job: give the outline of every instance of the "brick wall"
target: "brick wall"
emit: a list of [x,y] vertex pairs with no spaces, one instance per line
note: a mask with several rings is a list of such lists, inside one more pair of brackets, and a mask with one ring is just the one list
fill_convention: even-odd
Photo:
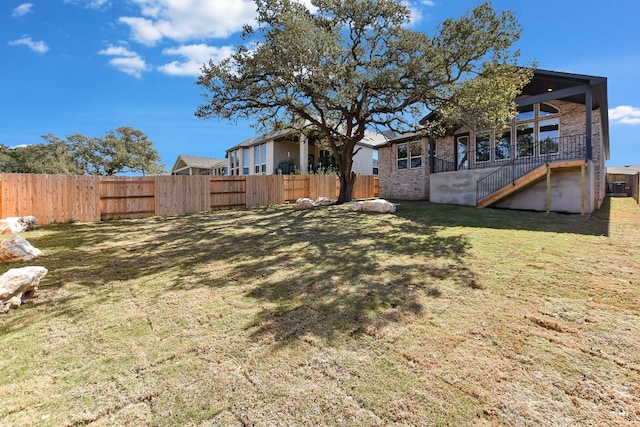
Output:
[[[387,198],[405,200],[427,200],[429,197],[429,180],[428,159],[426,155],[423,155],[422,164],[420,168],[401,170],[397,170],[397,144],[389,146],[384,146],[379,148],[379,182],[380,188],[379,192],[381,198]],[[420,142],[422,146],[423,153],[427,153],[427,141],[424,137]]]

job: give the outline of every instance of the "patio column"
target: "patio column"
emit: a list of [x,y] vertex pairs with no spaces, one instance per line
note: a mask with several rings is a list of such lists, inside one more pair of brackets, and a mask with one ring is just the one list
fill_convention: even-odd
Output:
[[308,164],[309,144],[308,139],[304,133],[301,133],[299,139],[299,154],[300,170],[302,175],[307,175],[309,171],[308,170]]

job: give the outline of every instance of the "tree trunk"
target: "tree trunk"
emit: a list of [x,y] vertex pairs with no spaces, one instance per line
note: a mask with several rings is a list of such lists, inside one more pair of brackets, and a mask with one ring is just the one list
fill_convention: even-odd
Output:
[[341,173],[339,174],[340,188],[338,199],[336,203],[339,204],[351,201],[353,193],[353,189],[357,176],[355,172],[350,171],[348,175],[345,175]]
[[356,178],[356,173],[352,171],[353,161],[353,152],[356,141],[350,141],[338,147],[333,146],[332,149],[337,164],[340,187],[339,195],[336,204],[340,204],[352,201],[353,189]]

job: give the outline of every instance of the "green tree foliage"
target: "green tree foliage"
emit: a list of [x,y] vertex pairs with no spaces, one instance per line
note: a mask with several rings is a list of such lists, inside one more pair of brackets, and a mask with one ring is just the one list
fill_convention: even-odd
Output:
[[42,137],[48,140],[48,143],[28,145],[11,148],[4,146],[0,146],[0,168],[1,172],[18,173],[53,174],[81,174],[82,172],[78,167],[76,160],[67,143],[51,135],[46,135]]
[[63,140],[51,134],[43,135],[45,143],[9,148],[5,146],[0,146],[0,171],[14,173],[113,175],[126,172],[148,174],[158,174],[163,172],[164,166],[159,163],[160,158],[157,152],[153,147],[153,142],[149,140],[145,134],[130,127],[120,127],[113,131],[109,131],[103,138],[89,137],[77,134],[69,136]]
[[391,129],[402,132],[414,128],[415,121],[431,111],[439,110],[440,124],[469,122],[475,126],[490,126],[513,118],[514,98],[531,76],[530,71],[516,66],[518,52],[511,48],[520,35],[520,29],[512,12],[495,12],[489,3],[480,4],[458,20],[449,19],[441,24],[433,37],[410,29],[410,11],[401,0],[313,0],[314,12],[294,0],[256,0],[258,15],[257,28],[246,27],[243,34],[246,44],[238,47],[233,56],[218,63],[208,61],[196,83],[205,89],[205,103],[197,107],[196,116],[203,118],[216,117],[230,120],[257,119],[262,130],[272,130],[277,123],[287,123],[303,132],[311,127],[320,133],[336,160],[341,186],[338,202],[350,201],[355,177],[352,168],[354,147],[365,135],[365,129]]
[[119,173],[128,172],[147,174],[157,174],[163,172],[163,165],[159,164],[160,158],[157,152],[153,147],[153,142],[142,132],[129,127],[119,127],[114,131],[110,131],[102,138],[88,138],[81,135],[75,135],[68,137],[69,143],[78,160],[81,169],[87,174],[112,176]]

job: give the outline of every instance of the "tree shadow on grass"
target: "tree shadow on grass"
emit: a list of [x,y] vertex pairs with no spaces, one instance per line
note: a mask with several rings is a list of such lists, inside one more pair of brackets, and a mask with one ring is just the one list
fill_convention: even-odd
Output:
[[132,281],[143,281],[159,299],[171,292],[203,288],[239,290],[245,303],[255,304],[255,318],[245,327],[254,337],[269,336],[281,344],[308,333],[330,341],[338,334],[361,332],[374,323],[378,326],[404,315],[419,314],[423,308],[420,302],[440,282],[451,281],[462,286],[475,287],[474,274],[464,265],[470,244],[464,235],[441,236],[433,225],[391,215],[362,214],[350,211],[349,206],[336,206],[304,211],[281,207],[89,224],[60,224],[49,226],[42,235],[35,234],[29,241],[46,252],[38,262],[51,270],[42,286],[61,287],[73,282],[94,292],[108,292],[110,288]]
[[423,201],[398,201],[398,215],[410,220],[429,226],[455,226],[487,228],[505,230],[520,230],[562,233],[569,233],[586,235],[605,236],[609,235],[610,209],[610,201],[608,197],[603,201],[603,205],[590,216],[583,216],[576,214],[551,213],[488,208],[480,209],[474,207],[431,203]]

